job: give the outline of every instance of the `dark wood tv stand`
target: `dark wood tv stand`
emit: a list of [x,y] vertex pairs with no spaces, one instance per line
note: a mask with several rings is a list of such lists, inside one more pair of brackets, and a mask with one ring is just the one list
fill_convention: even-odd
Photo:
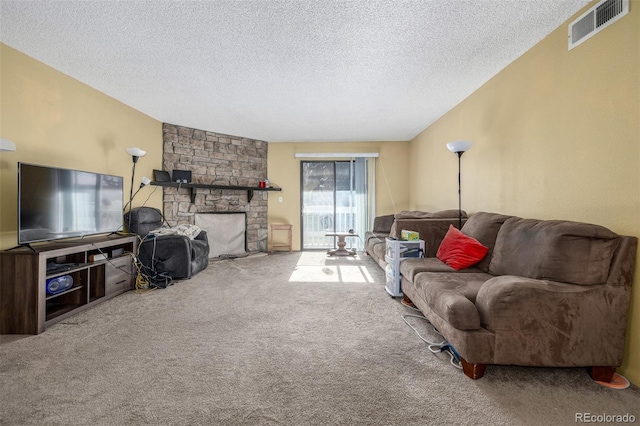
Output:
[[[94,306],[133,288],[135,278],[132,254],[136,245],[136,236],[106,235],[36,244],[31,248],[23,247],[0,252],[0,334],[39,334],[48,327],[90,307]],[[69,274],[73,280],[73,286],[68,290],[52,295],[46,294],[47,280]],[[62,268],[51,269],[57,265],[66,265]],[[107,258],[101,259],[104,254]]]

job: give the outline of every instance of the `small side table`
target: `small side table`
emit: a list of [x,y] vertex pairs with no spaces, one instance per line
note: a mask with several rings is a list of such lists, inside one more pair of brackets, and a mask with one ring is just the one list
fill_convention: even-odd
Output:
[[[292,224],[270,224],[270,238],[271,248],[270,253],[273,254],[274,252],[274,248],[288,248],[290,253],[292,252]],[[274,243],[273,234],[274,231],[287,231],[288,234],[287,243]]]
[[348,236],[352,236],[356,237],[359,236],[355,233],[343,232],[327,232],[324,236],[330,236],[338,238],[337,244],[338,248],[334,250],[330,250],[326,253],[331,256],[356,256],[356,250],[351,250],[345,249],[346,243],[345,238]]

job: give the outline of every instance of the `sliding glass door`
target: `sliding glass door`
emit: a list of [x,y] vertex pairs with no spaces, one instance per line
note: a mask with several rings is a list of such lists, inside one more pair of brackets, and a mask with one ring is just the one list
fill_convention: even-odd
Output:
[[359,236],[347,238],[348,247],[363,250],[363,238],[368,226],[367,164],[365,158],[356,158],[349,161],[301,161],[301,199],[302,249],[331,249],[335,247],[335,237],[326,237],[325,232],[347,232],[352,229]]

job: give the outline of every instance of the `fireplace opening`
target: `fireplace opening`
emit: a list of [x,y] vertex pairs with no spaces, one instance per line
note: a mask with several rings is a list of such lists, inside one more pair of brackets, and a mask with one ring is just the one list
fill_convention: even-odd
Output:
[[213,213],[195,213],[195,224],[203,230],[207,232],[210,250],[209,259],[243,257],[247,255],[247,216],[245,212],[215,212]]

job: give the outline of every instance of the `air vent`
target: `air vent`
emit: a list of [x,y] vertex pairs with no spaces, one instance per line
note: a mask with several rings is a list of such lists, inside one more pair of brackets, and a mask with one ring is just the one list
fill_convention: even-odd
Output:
[[572,49],[619,19],[629,13],[629,0],[602,0],[569,25],[569,35],[568,50]]

